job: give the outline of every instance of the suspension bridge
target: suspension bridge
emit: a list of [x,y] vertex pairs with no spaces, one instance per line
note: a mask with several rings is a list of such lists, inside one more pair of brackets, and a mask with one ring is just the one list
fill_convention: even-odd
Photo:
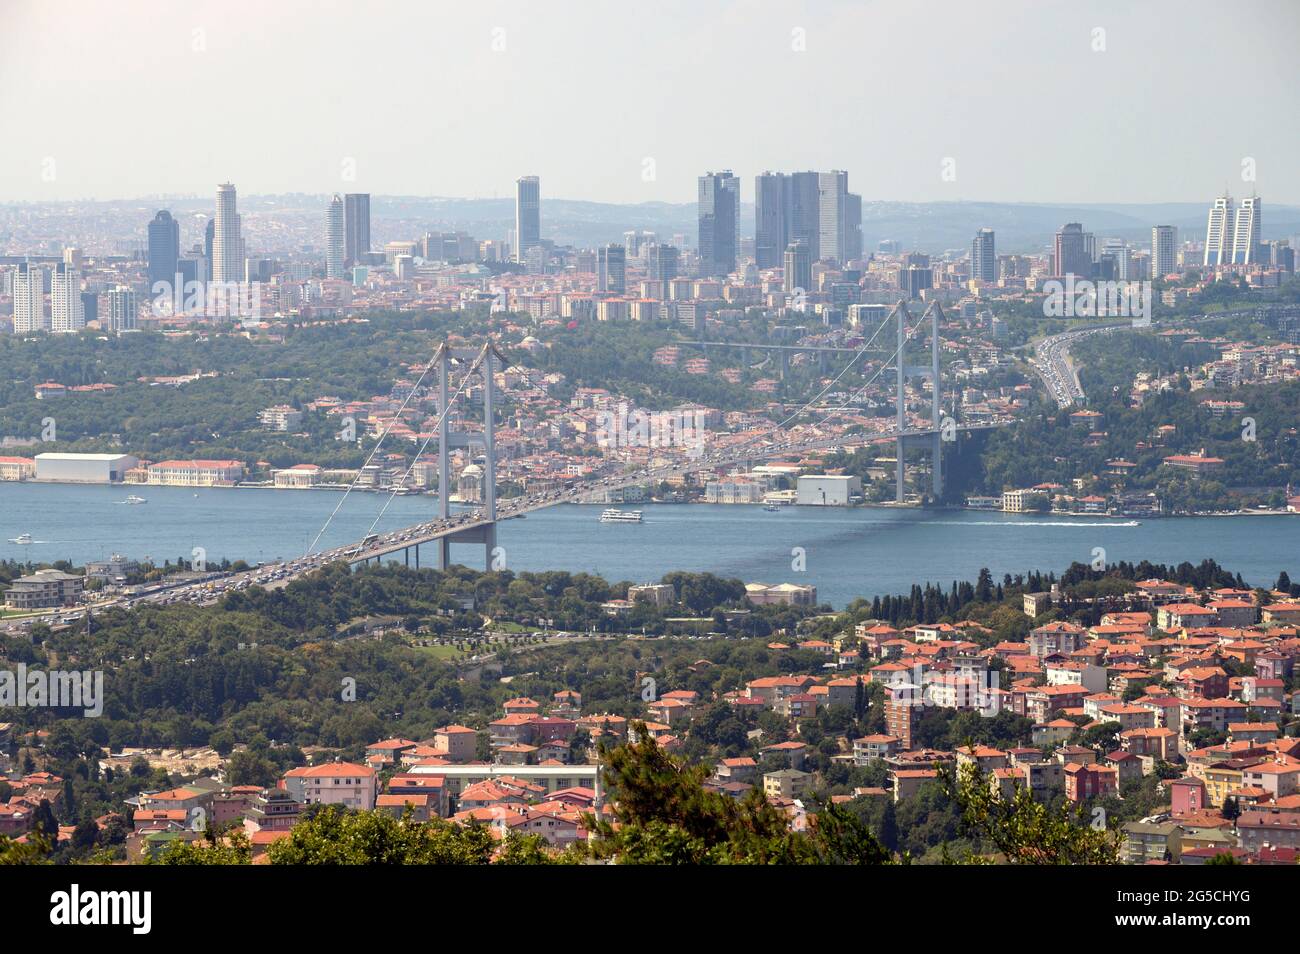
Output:
[[[500,405],[494,374],[508,363],[493,343],[467,350],[441,343],[393,418],[396,423],[429,374],[435,374],[439,413],[434,426],[362,540],[322,550],[316,548],[357,483],[350,484],[302,557],[226,576],[216,587],[218,594],[252,585],[277,587],[322,566],[340,560],[353,565],[401,557],[407,565],[420,566],[422,547],[433,546],[433,566],[444,569],[451,564],[451,544],[483,545],[486,569],[496,569],[498,522],[559,504],[586,502],[595,495],[693,473],[751,466],[766,460],[890,441],[896,445],[895,499],[905,502],[907,450],[921,446],[929,456],[931,491],[936,497],[942,493],[941,443],[959,432],[996,428],[1010,422],[964,424],[942,416],[939,329],[944,312],[933,302],[913,325],[906,303],[901,300],[859,349],[825,349],[851,358],[817,394],[769,429],[701,452],[629,472],[609,472],[616,464],[553,489],[498,501],[496,490],[495,414]],[[437,439],[439,491],[436,516],[426,522],[381,534],[376,531],[391,502],[432,440]],[[890,369],[896,405],[892,428],[828,434],[824,426],[854,408],[854,401]],[[481,504],[471,511],[450,511],[450,457],[453,450],[480,446],[485,477]],[[892,327],[895,347],[859,384],[844,381],[865,356],[889,352],[875,341]],[[215,599],[211,583],[177,586],[140,600]],[[481,412],[481,430],[452,431],[450,411],[459,407],[464,417]],[[919,412],[910,411],[906,384],[917,379],[928,384],[928,396]],[[461,396],[475,380],[482,398],[477,402],[464,401]],[[836,407],[820,404],[828,394],[850,392]],[[367,465],[384,445],[385,429],[366,460]],[[794,423],[805,416],[818,416],[812,424]],[[717,341],[716,347],[741,347]],[[912,364],[914,352],[925,361]],[[796,352],[816,350],[793,346]]]

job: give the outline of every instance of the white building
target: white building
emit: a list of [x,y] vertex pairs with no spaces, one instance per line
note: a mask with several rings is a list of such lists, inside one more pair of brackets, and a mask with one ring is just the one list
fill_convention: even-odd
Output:
[[1230,263],[1235,221],[1232,197],[1225,195],[1217,198],[1209,212],[1203,261],[1203,265],[1210,266]]
[[127,285],[119,285],[106,293],[107,310],[105,326],[107,330],[120,331],[128,331],[137,329],[138,305],[138,298],[134,289]]
[[1258,264],[1260,249],[1262,200],[1257,195],[1243,199],[1236,215],[1232,244],[1231,264]]
[[345,253],[345,225],[344,204],[340,195],[334,194],[327,213],[326,234],[326,278],[339,279],[344,278]]
[[51,301],[50,330],[56,333],[76,332],[85,328],[84,306],[81,296],[81,272],[75,268],[62,263],[57,265],[51,276]]
[[862,493],[861,477],[844,475],[805,475],[797,478],[796,503],[802,505],[837,506],[847,506],[854,496],[860,497]]
[[675,588],[670,584],[660,584],[647,583],[629,586],[627,594],[628,601],[637,602],[639,598],[655,606],[669,606],[674,604],[676,600]]
[[44,285],[46,273],[45,269],[21,262],[13,276],[13,334],[18,335],[26,335],[49,329],[49,323],[44,312]]
[[137,466],[139,462],[135,456],[123,454],[48,452],[36,455],[36,479],[42,481],[81,483],[117,483],[123,480],[127,471]]
[[271,430],[284,432],[296,430],[302,423],[303,413],[288,405],[277,405],[266,408],[259,413],[259,420],[263,427]]
[[214,282],[238,283],[243,275],[243,245],[241,234],[240,218],[237,212],[236,188],[228,182],[218,186],[214,227],[212,255],[212,278]]
[[705,498],[708,503],[727,504],[754,504],[762,502],[766,489],[765,485],[755,481],[739,479],[735,480],[707,481]]
[[1176,265],[1176,256],[1177,234],[1174,226],[1159,225],[1152,228],[1152,278],[1161,278],[1175,271]]

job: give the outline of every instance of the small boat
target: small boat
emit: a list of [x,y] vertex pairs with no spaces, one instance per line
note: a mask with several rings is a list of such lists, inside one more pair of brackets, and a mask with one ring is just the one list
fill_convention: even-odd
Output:
[[601,523],[642,523],[642,511],[638,510],[632,511],[624,511],[613,508],[604,510],[599,519]]
[[147,503],[147,499],[131,493],[123,502],[124,504],[135,505],[143,504]]
[[773,503],[769,503],[764,506],[763,509],[768,512],[779,512],[782,508],[778,505]]
[[9,538],[8,542],[20,545],[29,545],[35,542],[30,533],[23,533],[14,538]]

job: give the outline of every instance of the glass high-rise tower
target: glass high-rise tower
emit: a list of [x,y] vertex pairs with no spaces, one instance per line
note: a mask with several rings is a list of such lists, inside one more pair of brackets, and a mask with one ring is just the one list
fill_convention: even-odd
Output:
[[148,226],[148,279],[151,290],[157,282],[174,283],[180,251],[180,237],[179,224],[167,210],[160,210]]
[[735,270],[738,232],[739,198],[739,180],[729,169],[719,173],[708,173],[698,178],[698,231],[700,274],[704,276],[724,276]]
[[993,283],[997,281],[997,263],[995,247],[995,231],[984,227],[977,232],[972,242],[970,276],[973,280],[977,280],[988,283]]
[[362,254],[368,253],[371,249],[370,222],[370,194],[346,194],[344,198],[345,239],[344,256],[344,268],[358,263]]
[[515,245],[513,252],[515,262],[527,262],[529,250],[541,245],[540,230],[540,179],[536,176],[526,176],[518,179],[516,185]]

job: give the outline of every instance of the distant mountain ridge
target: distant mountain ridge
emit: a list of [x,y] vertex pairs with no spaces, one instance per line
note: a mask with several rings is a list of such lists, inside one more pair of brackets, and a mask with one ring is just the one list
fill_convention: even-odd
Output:
[[[872,251],[880,240],[895,239],[905,248],[934,252],[967,247],[978,228],[994,228],[1000,253],[1037,252],[1051,246],[1055,231],[1065,222],[1080,221],[1089,231],[1108,237],[1120,237],[1137,244],[1149,244],[1152,225],[1176,225],[1182,238],[1203,235],[1210,202],[1145,204],[1041,204],[981,202],[945,202],[923,203],[863,200],[863,248]],[[693,246],[697,227],[694,203],[662,203],[621,204],[542,198],[543,236],[562,244],[593,245],[621,241],[625,230],[652,230],[667,242],[673,234],[684,234]],[[480,238],[503,236],[513,227],[513,198],[471,199],[373,196],[372,216],[443,222],[444,227],[462,228]],[[1265,198],[1262,230],[1265,238],[1282,238],[1300,233],[1300,206],[1270,206]],[[741,234],[753,235],[754,205],[743,203]]]
[[[867,200],[863,202],[863,249],[873,251],[881,240],[894,239],[903,248],[935,253],[968,248],[977,229],[994,228],[998,253],[1040,253],[1050,248],[1055,232],[1063,223],[1077,221],[1100,237],[1118,237],[1140,246],[1149,244],[1152,225],[1176,225],[1181,239],[1203,238],[1210,199],[1203,202],[1137,204],[1099,203],[910,202]],[[670,243],[674,235],[684,235],[687,246],[695,245],[697,225],[694,203],[651,202],[631,204],[542,197],[542,236],[557,243],[589,247],[622,240],[626,230],[649,230]],[[514,197],[468,198],[371,195],[375,237],[418,237],[426,230],[464,230],[478,239],[504,239],[514,224]],[[77,204],[139,219],[142,227],[152,209],[169,208],[176,214],[210,214],[214,202],[210,197],[170,196],[81,203],[0,203],[0,209],[54,207],[65,216]],[[239,195],[240,212],[283,218],[301,225],[317,216],[322,224],[329,196],[308,194]],[[1300,235],[1300,206],[1270,205],[1265,195],[1262,233],[1266,240]],[[754,207],[744,202],[741,212],[741,235],[754,235]]]

